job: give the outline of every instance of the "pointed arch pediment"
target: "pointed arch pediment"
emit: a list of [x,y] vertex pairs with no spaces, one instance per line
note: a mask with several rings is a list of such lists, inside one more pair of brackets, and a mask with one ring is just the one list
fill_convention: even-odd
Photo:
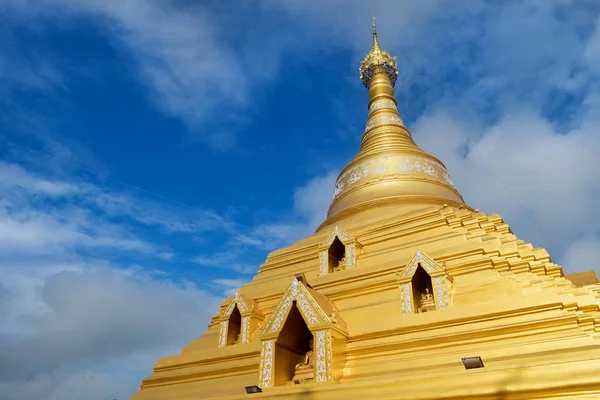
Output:
[[264,318],[263,314],[260,310],[256,301],[238,292],[237,292],[227,307],[221,314],[218,319],[220,322],[220,329],[218,347],[225,347],[230,342],[228,330],[231,324],[230,318],[236,306],[241,316],[241,326],[239,327],[240,343],[247,343],[251,341],[251,333],[257,329]]
[[236,305],[237,305],[238,309],[242,315],[246,315],[253,314],[257,316],[262,317],[262,313],[261,313],[255,300],[251,299],[246,296],[237,292],[227,308],[222,312],[220,319],[226,319],[230,317]]
[[357,264],[357,258],[361,251],[362,247],[361,243],[354,237],[337,226],[335,227],[325,240],[318,246],[319,256],[319,262],[320,266],[319,271],[319,275],[325,275],[331,272],[329,264],[329,257],[328,253],[330,248],[337,237],[344,247],[347,267],[349,269],[355,268]]
[[319,247],[321,249],[328,249],[334,241],[336,237],[345,245],[351,244],[357,240],[351,235],[344,231],[340,228],[337,225],[332,231],[325,241],[322,242]]
[[444,267],[419,250],[417,250],[414,257],[412,258],[403,270],[397,271],[396,275],[400,293],[400,297],[402,304],[402,314],[407,315],[412,314],[415,310],[415,302],[418,301],[414,297],[412,280],[419,266],[424,270],[431,280],[433,287],[433,296],[436,309],[447,308],[451,306],[450,298],[453,284],[453,279],[448,273]]
[[431,276],[446,274],[445,268],[436,262],[424,253],[419,250],[417,250],[415,254],[404,269],[398,274],[398,280],[410,280],[413,276],[416,270],[419,265]]
[[286,320],[294,300],[300,312],[309,329],[313,329],[316,326],[332,326],[341,331],[347,333],[347,327],[337,311],[328,299],[324,296],[300,282],[294,277],[291,284],[282,297],[275,309],[266,323],[262,333],[263,337],[268,336],[278,336]]
[[[261,347],[258,382],[262,389],[284,384],[285,379],[290,379],[294,376],[285,376],[280,363],[290,358],[286,355],[286,347],[278,344],[281,339],[285,340],[293,336],[295,331],[281,335],[296,301],[296,308],[314,339],[314,349],[315,359],[313,376],[316,383],[336,381],[342,376],[339,372],[343,370],[346,344],[349,336],[347,326],[333,305],[326,297],[294,277],[290,285],[268,319],[260,336]],[[282,361],[277,361],[283,353]],[[294,311],[295,319],[299,315]]]

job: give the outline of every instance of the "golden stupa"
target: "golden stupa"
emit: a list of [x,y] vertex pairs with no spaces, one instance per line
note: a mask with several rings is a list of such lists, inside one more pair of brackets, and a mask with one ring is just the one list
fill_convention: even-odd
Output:
[[600,399],[600,286],[594,272],[577,274],[570,279],[545,251],[517,238],[499,215],[483,213],[466,205],[441,161],[417,147],[398,113],[393,89],[398,72],[397,60],[380,48],[374,28],[372,49],[360,65],[360,76],[369,93],[369,116],[358,154],[339,175],[327,218],[314,234],[286,248],[272,252],[252,281],[224,301],[204,334],[184,347],[181,354],[160,359],[133,400],[262,399]]

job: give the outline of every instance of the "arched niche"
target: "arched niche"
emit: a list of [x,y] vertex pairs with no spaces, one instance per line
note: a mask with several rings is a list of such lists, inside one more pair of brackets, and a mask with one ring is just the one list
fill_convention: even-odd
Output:
[[261,343],[261,358],[258,385],[263,389],[285,385],[292,382],[295,366],[305,361],[306,353],[311,350],[309,344],[313,339],[313,382],[322,383],[338,380],[342,374],[345,361],[344,352],[348,336],[347,326],[333,306],[326,297],[293,278],[290,286],[282,296],[274,311],[268,319],[260,337]]
[[[306,355],[309,351],[313,351],[314,343],[314,338],[312,333],[302,316],[294,300],[279,335],[275,342],[275,363],[274,386],[284,385],[288,382],[292,381],[296,373],[295,366],[301,363],[305,362]],[[314,381],[314,373],[315,369],[313,364],[313,374],[312,378]]]
[[252,333],[259,329],[260,325],[264,319],[263,315],[260,311],[256,302],[237,292],[226,309],[219,316],[220,327],[218,347],[222,347],[244,343],[249,343],[252,339]]
[[408,315],[418,313],[429,312],[450,307],[450,294],[452,289],[453,279],[444,268],[422,252],[417,250],[416,254],[406,266],[405,268],[397,272],[397,279],[402,307],[402,315]]
[[348,269],[356,268],[357,263],[357,257],[363,247],[355,238],[336,226],[324,242],[319,245],[320,275],[323,275]]
[[226,345],[232,345],[241,342],[241,338],[242,316],[236,304],[233,309],[231,314],[228,319],[227,336],[227,341]]

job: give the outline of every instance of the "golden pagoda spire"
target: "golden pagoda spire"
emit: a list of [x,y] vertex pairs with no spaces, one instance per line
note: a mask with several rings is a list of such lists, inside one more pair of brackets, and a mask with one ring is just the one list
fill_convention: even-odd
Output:
[[372,19],[373,35],[373,45],[374,49],[375,47],[379,48],[379,46],[377,38],[377,34],[375,18],[373,15]]
[[358,154],[342,171],[337,179],[332,203],[329,209],[328,218],[319,229],[330,224],[361,212],[389,206],[397,212],[399,205],[407,210],[426,206],[447,204],[453,206],[459,206],[464,204],[463,198],[454,186],[443,163],[417,146],[397,110],[397,102],[394,96],[394,87],[398,73],[397,59],[380,47],[375,23],[373,18],[373,47],[360,64],[360,77],[363,83],[368,89],[369,100],[368,105],[369,115]]
[[373,46],[371,50],[363,60],[360,65],[360,77],[365,87],[369,88],[371,79],[376,69],[383,71],[389,76],[392,86],[394,86],[398,73],[397,57],[393,57],[388,53],[380,48],[377,33],[375,21],[375,17],[373,17],[372,25],[373,27]]

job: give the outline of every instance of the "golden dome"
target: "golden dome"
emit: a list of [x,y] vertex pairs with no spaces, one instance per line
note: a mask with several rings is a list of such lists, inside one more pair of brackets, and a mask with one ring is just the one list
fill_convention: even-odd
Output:
[[369,100],[368,105],[369,115],[358,154],[341,172],[336,182],[333,199],[328,212],[328,218],[319,229],[358,213],[382,207],[390,207],[398,212],[398,207],[411,208],[435,205],[461,206],[465,202],[454,185],[444,164],[438,159],[424,151],[416,145],[397,110],[397,102],[394,96],[393,84],[397,75],[397,62],[388,53],[380,49],[375,28],[373,33],[374,41],[373,48],[361,64],[361,78],[369,90]]

